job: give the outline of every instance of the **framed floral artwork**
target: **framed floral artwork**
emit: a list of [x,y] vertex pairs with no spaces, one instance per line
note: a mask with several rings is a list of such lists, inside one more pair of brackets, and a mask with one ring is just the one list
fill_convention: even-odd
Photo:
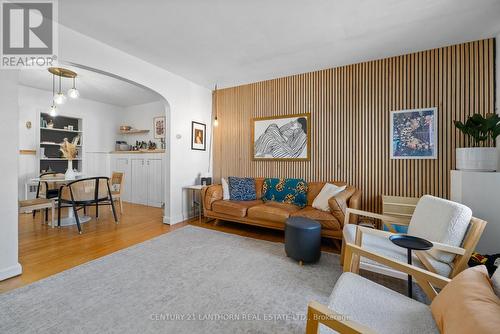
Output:
[[397,111],[392,111],[390,119],[390,144],[391,142],[390,155],[391,159],[437,159],[437,108],[424,108],[422,109],[417,109]]
[[164,117],[155,117],[154,120],[154,138],[157,139],[164,139],[166,130],[165,131],[166,125],[166,118]]

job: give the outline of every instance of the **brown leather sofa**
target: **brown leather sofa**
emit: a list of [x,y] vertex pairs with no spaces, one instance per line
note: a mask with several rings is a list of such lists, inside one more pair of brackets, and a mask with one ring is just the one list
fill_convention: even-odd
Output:
[[[264,178],[255,178],[256,186],[257,200],[249,201],[239,201],[223,200],[223,196],[222,185],[218,184],[202,188],[202,199],[204,214],[206,217],[282,230],[284,230],[286,220],[292,216],[301,216],[313,219],[321,223],[323,236],[335,239],[342,240],[342,230],[344,223],[345,213],[346,207],[359,209],[361,204],[361,191],[355,187],[349,186],[342,192],[336,196],[329,199],[330,212],[321,211],[316,209],[311,206],[314,199],[318,195],[325,183],[326,182],[308,182],[307,205],[303,208],[290,204],[274,202],[265,202],[261,201]],[[357,219],[356,215],[351,215],[349,223],[355,223]],[[344,182],[330,182],[340,186],[347,185]]]

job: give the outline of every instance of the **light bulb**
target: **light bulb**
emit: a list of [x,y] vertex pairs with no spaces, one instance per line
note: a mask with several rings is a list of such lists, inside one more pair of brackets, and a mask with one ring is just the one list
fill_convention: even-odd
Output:
[[76,88],[73,88],[69,89],[67,93],[69,97],[73,99],[77,99],[78,98],[80,94],[78,90]]
[[56,106],[54,105],[52,105],[49,109],[49,115],[53,117],[57,116]]
[[215,118],[213,123],[214,127],[217,127],[219,123],[217,119],[218,118]]
[[59,92],[54,95],[54,102],[59,105],[64,104],[66,101],[66,97],[63,93]]

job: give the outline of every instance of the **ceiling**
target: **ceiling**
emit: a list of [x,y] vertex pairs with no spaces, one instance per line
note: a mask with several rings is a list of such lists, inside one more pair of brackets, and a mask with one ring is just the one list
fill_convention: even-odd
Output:
[[116,1],[90,0],[60,0],[59,18],[62,24],[80,32],[200,84],[211,88],[216,82],[222,87],[231,86],[401,54],[490,37],[500,32],[500,0],[317,0],[313,1],[299,0],[152,0],[148,1],[120,0],[119,10]]
[[[80,97],[83,98],[124,107],[152,102],[161,100],[161,96],[155,92],[126,81],[122,80],[103,74],[80,68],[69,66],[63,66],[78,73],[76,84],[77,88],[80,92]],[[20,71],[20,84],[30,87],[51,91],[52,89],[52,75],[46,70],[29,69]],[[72,79],[62,79],[63,93],[72,87]]]

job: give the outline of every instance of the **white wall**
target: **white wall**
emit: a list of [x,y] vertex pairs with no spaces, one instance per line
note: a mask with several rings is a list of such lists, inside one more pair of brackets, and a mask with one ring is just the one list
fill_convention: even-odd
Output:
[[[109,152],[114,150],[115,142],[118,138],[118,127],[125,108],[82,98],[74,100],[67,99],[66,104],[58,106],[58,115],[72,116],[83,119],[83,173],[90,175],[109,175]],[[39,133],[39,116],[41,112],[46,112],[52,98],[52,92],[19,85],[19,118],[18,122],[19,134],[19,149],[37,149]],[[22,156],[19,163],[19,199],[24,199],[24,186],[27,181],[39,174],[37,159],[32,156]],[[32,125],[31,129],[27,129],[25,125],[26,121],[31,121]]]
[[[193,184],[199,174],[206,174],[209,166],[209,151],[192,151],[190,147],[191,121],[195,120],[207,124],[207,143],[210,139],[211,101],[211,91],[172,73],[70,29],[60,25],[59,30],[60,35],[59,40],[60,50],[59,59],[64,62],[83,65],[119,76],[138,83],[157,92],[165,98],[168,103],[167,122],[167,154],[165,223],[176,223],[181,221],[187,212],[187,203],[186,194],[182,191],[183,186]],[[180,139],[175,138],[180,134]]]
[[2,159],[0,159],[0,169],[6,177],[0,178],[0,247],[0,280],[5,279],[20,274],[22,270],[21,266],[18,262],[18,222],[17,191],[18,155],[18,89],[17,85],[18,77],[18,71],[10,70],[2,70],[0,76],[0,112],[1,116],[0,127],[0,141],[3,145],[2,154]]
[[156,117],[166,117],[164,101],[157,101],[149,103],[125,107],[123,115],[120,120],[120,125],[129,125],[136,129],[147,130],[151,132],[144,134],[124,135],[120,136],[121,140],[127,141],[128,143],[132,145],[137,141],[152,141],[156,143],[158,148],[160,148],[160,139],[154,139],[154,132],[153,119]]

